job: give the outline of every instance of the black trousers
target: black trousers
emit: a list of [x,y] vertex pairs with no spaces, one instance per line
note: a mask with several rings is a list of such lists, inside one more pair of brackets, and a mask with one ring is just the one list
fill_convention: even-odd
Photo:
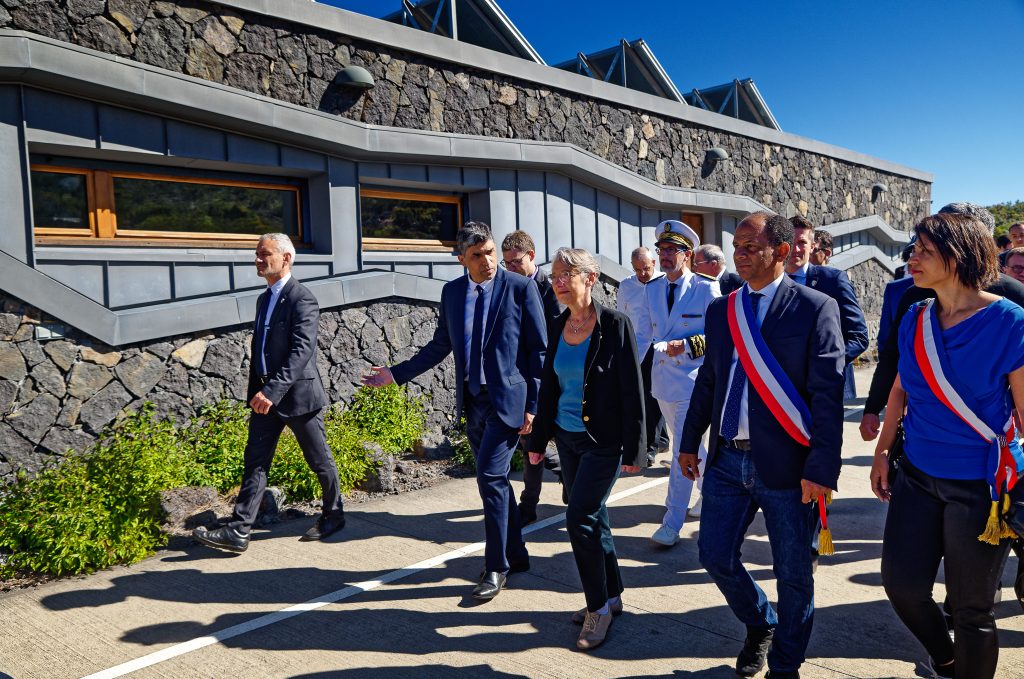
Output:
[[541,464],[531,464],[528,455],[529,451],[525,450],[525,437],[520,443],[524,464],[523,476],[524,488],[520,496],[519,506],[526,511],[535,512],[539,499],[543,477],[543,473],[545,468],[553,472],[557,478],[561,480],[561,470],[557,452],[545,447],[544,460]]
[[248,534],[257,516],[267,484],[267,477],[280,436],[285,426],[291,429],[297,440],[307,463],[318,479],[322,489],[323,515],[335,515],[343,513],[343,505],[340,493],[340,486],[336,464],[327,443],[322,409],[307,414],[291,417],[283,417],[272,411],[265,415],[251,413],[248,428],[248,438],[244,455],[244,468],[242,482],[229,526],[243,534]]
[[657,399],[651,395],[652,383],[652,370],[654,349],[650,348],[641,363],[641,374],[643,383],[645,399],[645,416],[646,439],[648,443],[647,455],[651,461],[656,456],[658,447],[668,447],[668,439],[666,423]]
[[[989,488],[985,480],[967,481],[935,478],[916,468],[904,456],[894,484],[884,532],[882,556],[882,578],[886,593],[899,617],[939,665],[955,660],[958,676],[983,679],[995,676],[999,648],[993,608],[995,593],[1012,541],[1006,538],[997,547],[976,539],[985,527],[991,504]],[[932,591],[939,565],[944,560],[948,603],[952,610],[955,643],[950,640],[941,607],[934,600]]]
[[557,427],[555,439],[569,500],[566,515],[566,526],[589,611],[594,612],[603,607],[608,599],[621,595],[623,586],[605,502],[619,474],[622,462],[620,449],[599,448],[586,433],[567,432]]

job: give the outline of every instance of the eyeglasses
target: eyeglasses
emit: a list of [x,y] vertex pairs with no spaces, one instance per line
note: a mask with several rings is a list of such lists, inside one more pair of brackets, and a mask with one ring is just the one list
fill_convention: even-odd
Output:
[[1024,273],[1024,265],[1014,265],[1006,267],[1015,274],[1019,275]]
[[562,285],[567,285],[570,279],[575,276],[580,275],[580,272],[576,271],[569,271],[556,275],[552,275],[550,278],[553,282]]
[[694,265],[701,265],[711,263],[710,260],[699,260],[699,261],[695,259],[693,262]]
[[508,260],[500,259],[500,265],[504,268],[508,269],[514,265],[520,267],[522,267],[526,259],[528,258],[528,254],[525,254],[520,257],[515,259]]
[[664,247],[664,248],[655,246],[655,250],[657,254],[662,255],[662,254],[672,256],[680,253],[681,252],[688,252],[689,250],[684,247]]

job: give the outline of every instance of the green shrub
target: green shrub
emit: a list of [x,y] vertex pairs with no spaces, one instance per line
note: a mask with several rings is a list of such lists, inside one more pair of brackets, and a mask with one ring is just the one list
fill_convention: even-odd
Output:
[[225,400],[215,404],[202,406],[197,417],[192,418],[188,426],[178,432],[180,444],[188,460],[185,485],[196,486],[212,486],[222,493],[226,493],[240,484],[244,466],[244,451],[247,439],[249,407],[243,403]]
[[[475,459],[466,432],[466,423],[465,418],[461,418],[458,427],[450,431],[448,435],[453,447],[452,461],[475,470]],[[518,447],[510,460],[510,470],[515,471],[522,471],[524,467],[524,455]]]
[[422,437],[425,420],[422,402],[419,398],[410,397],[404,388],[396,385],[380,388],[361,387],[356,392],[351,403],[344,413],[343,422],[361,431],[367,439],[378,443],[386,453],[399,454],[410,449],[417,440]]

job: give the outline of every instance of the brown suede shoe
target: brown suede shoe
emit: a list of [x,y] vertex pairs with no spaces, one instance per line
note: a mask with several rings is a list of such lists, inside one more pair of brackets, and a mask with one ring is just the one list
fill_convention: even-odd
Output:
[[590,650],[595,648],[603,643],[606,637],[613,618],[612,614],[603,615],[588,611],[585,618],[582,629],[577,642],[577,648],[581,650]]
[[[571,615],[571,619],[574,624],[581,625],[584,623],[588,610],[585,606]],[[623,606],[621,596],[617,602],[610,605],[609,607],[611,615],[617,617],[623,613]]]

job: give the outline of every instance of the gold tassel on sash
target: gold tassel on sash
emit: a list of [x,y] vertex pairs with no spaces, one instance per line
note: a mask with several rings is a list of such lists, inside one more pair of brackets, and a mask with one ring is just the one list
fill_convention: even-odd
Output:
[[835,550],[831,532],[828,526],[826,507],[831,501],[831,490],[825,494],[818,496],[819,515],[821,520],[822,527],[819,533],[819,544],[818,551],[820,555],[833,555]]
[[1000,516],[999,505],[999,501],[992,501],[990,512],[986,525],[985,530],[978,536],[978,540],[993,545],[998,545],[1003,536],[1004,528]]

